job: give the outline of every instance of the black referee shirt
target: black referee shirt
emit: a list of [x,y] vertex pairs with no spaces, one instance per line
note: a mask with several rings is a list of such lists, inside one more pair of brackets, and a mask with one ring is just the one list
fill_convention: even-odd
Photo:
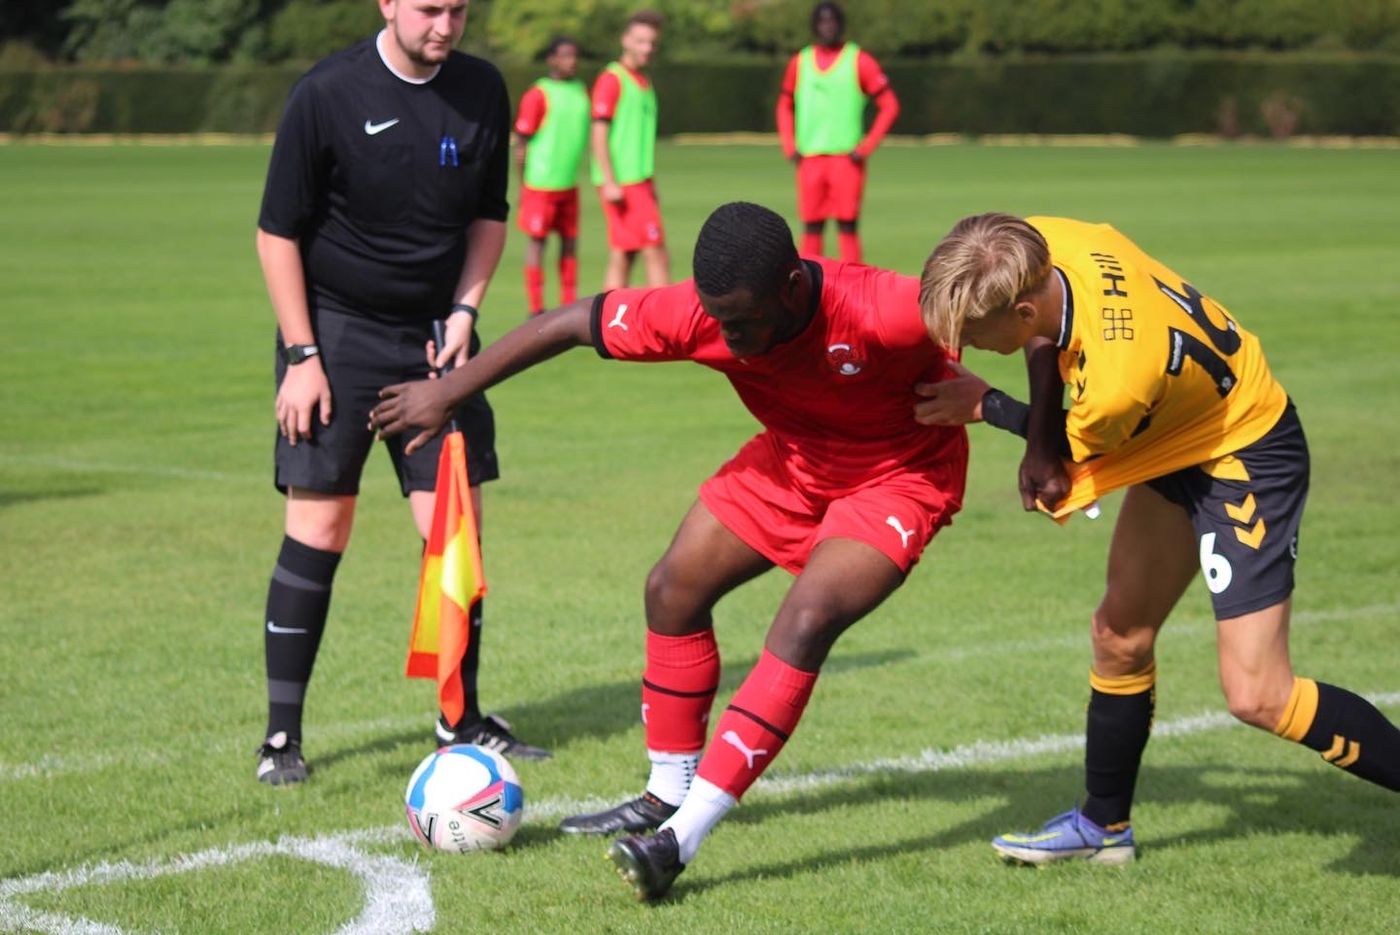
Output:
[[373,38],[320,61],[293,87],[275,139],[258,225],[267,232],[300,241],[310,306],[380,319],[420,321],[447,315],[464,260],[466,227],[475,219],[506,220],[510,104],[500,71],[484,60],[454,51],[430,81],[418,85],[396,76],[381,59]]

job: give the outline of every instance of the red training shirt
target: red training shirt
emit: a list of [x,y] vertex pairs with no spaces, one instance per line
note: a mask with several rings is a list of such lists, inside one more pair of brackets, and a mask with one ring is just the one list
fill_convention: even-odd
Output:
[[532,86],[522,96],[513,129],[518,134],[523,137],[532,137],[539,129],[547,112],[547,97],[539,87]]
[[[873,56],[862,48],[857,56],[857,70],[860,89],[869,98],[875,98],[877,111],[870,128],[855,150],[863,157],[868,157],[879,145],[899,114],[899,103],[882,68]],[[786,68],[777,103],[776,122],[784,155],[789,159],[796,153],[794,99],[799,71],[800,52],[792,56]],[[833,65],[845,48],[845,43],[836,47],[815,46],[816,66],[824,72]]]
[[[612,72],[605,70],[596,78],[591,94],[592,120],[611,120],[615,113],[617,104],[621,94],[620,79]],[[646,76],[623,65],[627,74],[635,80],[640,88],[644,90],[650,86]]]
[[962,428],[920,426],[914,419],[914,384],[950,378],[946,352],[931,340],[919,314],[919,280],[877,268],[808,257],[821,294],[811,322],[798,336],[762,355],[736,359],[724,344],[719,323],[704,312],[692,279],[667,287],[614,290],[601,296],[594,306],[593,343],[601,356],[632,361],[691,360],[725,374],[748,409],[787,451],[789,475],[797,487],[837,496],[894,473],[922,470],[964,452],[967,436]]

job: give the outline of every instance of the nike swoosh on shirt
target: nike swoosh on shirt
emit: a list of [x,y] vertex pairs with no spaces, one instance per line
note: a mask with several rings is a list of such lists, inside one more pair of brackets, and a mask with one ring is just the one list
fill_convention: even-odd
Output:
[[277,625],[269,619],[266,623],[266,628],[269,633],[278,634],[307,634],[309,630],[302,628],[281,627]]
[[400,122],[400,118],[395,118],[379,123],[373,123],[367,119],[364,125],[364,132],[368,135],[375,135],[395,125]]

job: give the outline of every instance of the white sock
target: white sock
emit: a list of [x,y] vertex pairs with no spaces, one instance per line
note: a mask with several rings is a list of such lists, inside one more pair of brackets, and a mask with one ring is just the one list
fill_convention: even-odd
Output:
[[646,791],[669,805],[678,806],[684,801],[689,790],[697,768],[700,756],[699,752],[691,753],[667,753],[648,749],[647,753],[652,765]]
[[679,858],[682,864],[689,864],[696,854],[702,841],[725,814],[738,803],[736,798],[703,778],[696,778],[676,814],[662,824],[659,830],[670,828],[676,836],[679,846]]

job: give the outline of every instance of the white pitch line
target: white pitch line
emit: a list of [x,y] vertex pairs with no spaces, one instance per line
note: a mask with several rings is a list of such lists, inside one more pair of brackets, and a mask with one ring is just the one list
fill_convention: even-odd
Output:
[[[83,885],[101,885],[194,871],[275,855],[286,855],[341,868],[357,876],[364,886],[364,907],[358,917],[340,929],[338,935],[397,935],[431,930],[436,920],[427,874],[415,864],[391,856],[366,853],[355,845],[392,842],[409,838],[404,826],[389,826],[316,838],[292,838],[212,849],[162,862],[101,864],[0,881],[0,931],[36,931],[52,935],[125,935],[121,929],[88,920],[32,909],[16,899],[32,892],[58,892]],[[1000,741],[978,741],[948,750],[925,750],[914,756],[883,758],[850,764],[839,769],[762,777],[753,789],[759,796],[781,796],[837,785],[873,775],[900,773],[927,773],[976,768],[1043,755],[1071,752],[1083,748],[1083,734],[1075,733]],[[575,799],[557,797],[526,803],[526,823],[551,824],[566,815],[607,807],[613,800],[601,798]],[[1219,712],[1207,712],[1156,723],[1153,734],[1159,737],[1179,737],[1241,726],[1234,718]],[[1381,706],[1400,704],[1400,691],[1370,695],[1370,701]]]
[[[7,764],[0,762],[0,784],[42,777],[51,778],[62,775],[94,772],[123,764],[154,765],[173,760],[173,754],[163,754],[153,751],[132,751],[121,755],[90,753],[73,756],[46,754],[29,763]],[[987,655],[1023,656],[1059,649],[1087,647],[1088,639],[1086,633],[1040,640],[1022,640],[982,643],[923,654],[904,660],[900,664],[938,664]],[[1290,620],[1294,627],[1304,627],[1332,621],[1400,615],[1400,602],[1357,607],[1295,612]],[[318,729],[318,736],[334,738],[388,730],[407,730],[426,722],[431,715],[413,715],[329,724]],[[1203,634],[1215,627],[1213,619],[1187,618],[1164,626],[1161,637],[1169,639]],[[213,752],[227,752],[236,748],[231,740],[205,748]]]
[[192,872],[274,856],[293,857],[342,869],[358,878],[363,888],[363,906],[358,916],[338,930],[338,935],[408,935],[431,930],[435,923],[435,910],[427,873],[414,862],[386,855],[366,853],[360,846],[407,838],[407,828],[377,828],[316,838],[284,837],[274,842],[259,842],[211,849],[162,861],[106,863],[0,881],[0,931],[36,931],[52,935],[123,935],[120,928],[86,919],[32,909],[16,899],[33,892],[55,893],[81,886],[111,884]]
[[[1028,640],[992,641],[922,653],[908,661],[925,664],[960,661],[972,658],[1005,655],[1031,655],[1052,650],[1081,648],[1089,650],[1089,635],[1086,626],[1071,634]],[[1400,616],[1400,601],[1359,607],[1314,611],[1305,610],[1293,612],[1290,619],[1290,627],[1306,627],[1321,623],[1373,617]],[[1168,640],[1214,634],[1215,620],[1209,617],[1184,615],[1168,621],[1162,628],[1159,639]]]

